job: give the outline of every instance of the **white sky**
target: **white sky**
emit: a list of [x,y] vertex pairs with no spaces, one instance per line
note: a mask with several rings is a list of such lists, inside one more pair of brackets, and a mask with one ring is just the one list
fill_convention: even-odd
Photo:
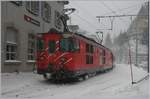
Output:
[[[89,1],[82,1],[76,0],[78,1],[69,1],[69,5],[66,6],[66,8],[75,8],[76,10],[75,12],[71,14],[71,24],[79,25],[80,28],[85,30],[89,32],[89,34],[96,34],[94,33],[98,30],[96,29],[110,29],[111,25],[110,24],[110,20],[109,18],[101,19],[99,24],[97,17],[96,19],[96,16],[111,15],[116,15],[111,11],[116,11],[114,12],[118,15],[127,14],[137,14],[145,0],[130,0],[132,1],[126,0],[118,0],[112,1],[108,0],[104,1],[105,0],[97,1],[99,0]],[[117,36],[120,32],[121,31],[126,31],[129,26],[129,25],[131,22],[130,17],[124,17],[120,18],[115,18],[114,22],[113,23],[113,29],[112,31],[108,30],[100,30],[104,32],[104,38],[106,35],[106,33],[110,33],[111,35],[111,37],[113,37]]]

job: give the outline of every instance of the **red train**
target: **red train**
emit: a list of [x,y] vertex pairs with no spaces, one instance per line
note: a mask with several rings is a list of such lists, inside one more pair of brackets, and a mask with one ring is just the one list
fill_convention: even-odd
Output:
[[37,54],[36,52],[37,59],[36,63],[37,67],[37,73],[40,74],[44,75],[44,77],[47,77],[46,74],[51,74],[51,78],[58,79],[66,79],[71,78],[86,77],[90,75],[90,74],[94,74],[100,71],[104,71],[109,70],[113,68],[113,55],[111,51],[107,48],[91,39],[79,34],[71,33],[60,33],[56,31],[50,31],[52,32],[44,33],[39,33],[37,36]]

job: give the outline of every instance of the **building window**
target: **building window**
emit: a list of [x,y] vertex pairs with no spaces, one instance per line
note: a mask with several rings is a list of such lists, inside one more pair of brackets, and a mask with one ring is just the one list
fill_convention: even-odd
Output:
[[26,9],[31,13],[35,15],[39,15],[39,1],[26,1]]
[[17,30],[16,30],[13,28],[7,28],[6,31],[6,60],[16,60],[17,58]]
[[28,60],[34,60],[35,58],[35,54],[34,56],[35,50],[35,38],[34,34],[28,34]]
[[7,44],[6,47],[6,60],[16,60],[16,51],[17,47],[16,44]]
[[62,26],[60,17],[60,13],[57,11],[55,11],[55,24],[56,28],[61,29]]
[[10,1],[13,3],[18,6],[22,6],[22,1]]
[[65,5],[69,4],[69,1],[58,1],[56,2],[61,3]]
[[42,16],[43,20],[49,23],[51,19],[51,8],[48,3],[44,2],[42,4]]

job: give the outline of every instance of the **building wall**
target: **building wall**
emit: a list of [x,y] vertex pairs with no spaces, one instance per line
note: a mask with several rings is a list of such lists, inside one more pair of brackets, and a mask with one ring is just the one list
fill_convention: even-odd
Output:
[[[64,8],[64,4],[63,2],[51,1],[47,1],[47,3],[51,8],[51,18],[50,23],[45,22],[42,17],[41,12],[41,5],[43,2],[44,1],[39,2],[39,15],[37,16],[31,13],[26,9],[26,5],[27,1],[23,1],[21,6],[16,5],[16,4],[9,1],[2,1],[1,4],[1,41],[1,49],[2,55],[1,60],[2,58],[2,65],[1,63],[2,68],[2,72],[6,72],[23,71],[30,71],[34,68],[35,64],[35,60],[28,60],[28,38],[29,40],[28,34],[30,33],[34,35],[36,35],[36,33],[42,33],[47,32],[52,28],[54,28],[60,31],[63,31],[63,25],[60,29],[56,28],[55,23],[55,11],[58,11],[61,15]],[[9,33],[7,33],[6,34],[8,26],[16,30],[14,31],[17,31],[17,55],[17,59],[13,60],[6,60],[6,39],[7,35],[9,38]],[[24,19],[24,15],[26,15],[39,22],[40,24],[40,26],[35,25],[30,22],[28,22]]]

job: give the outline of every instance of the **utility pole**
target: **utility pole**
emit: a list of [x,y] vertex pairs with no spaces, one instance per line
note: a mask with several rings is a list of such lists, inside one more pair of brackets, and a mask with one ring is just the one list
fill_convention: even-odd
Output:
[[[147,75],[141,79],[135,82],[133,80],[132,65],[131,60],[130,44],[129,42],[129,56],[130,60],[129,58],[130,66],[131,74],[132,84],[136,84],[148,78],[149,76],[149,1],[147,2],[148,4],[148,58],[147,62],[148,68],[147,73],[148,71],[148,75]],[[136,31],[136,67],[138,63],[138,36]],[[131,19],[132,19],[132,18],[131,17]]]
[[134,84],[135,84],[133,77],[132,62],[131,55],[131,48],[130,43],[130,39],[128,39],[128,43],[129,49],[128,47],[129,60],[130,67],[131,79],[131,83]]
[[[130,41],[130,37],[128,37],[128,49],[129,61],[128,63],[130,64],[130,69],[131,79],[131,83],[134,84],[135,84],[133,76],[133,72],[132,65],[131,52],[131,48]],[[132,16],[130,16],[131,24],[132,22]]]
[[138,35],[136,31],[136,46],[135,50],[136,54],[136,64],[134,65],[138,66]]
[[150,32],[149,26],[150,22],[149,24],[150,20],[149,22],[149,10],[150,12],[149,5],[149,0],[148,2],[148,63],[147,61],[148,65],[147,63],[148,67],[148,76],[149,74],[149,55],[150,57],[149,52],[149,30]]

